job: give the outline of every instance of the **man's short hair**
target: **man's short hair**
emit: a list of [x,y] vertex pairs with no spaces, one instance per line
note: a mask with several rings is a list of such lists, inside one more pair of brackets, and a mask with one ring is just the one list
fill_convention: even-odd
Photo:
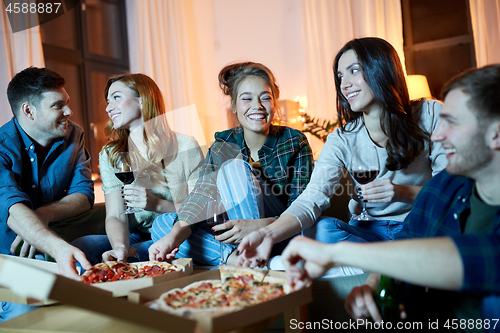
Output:
[[467,106],[476,114],[478,120],[488,120],[500,118],[500,65],[490,65],[475,69],[471,69],[456,76],[446,83],[442,93],[443,100],[451,90],[458,88],[470,96]]
[[29,67],[16,74],[8,84],[7,93],[8,99],[14,116],[17,117],[22,104],[27,101],[39,108],[43,92],[55,90],[65,85],[65,79],[57,73],[51,70],[45,68]]

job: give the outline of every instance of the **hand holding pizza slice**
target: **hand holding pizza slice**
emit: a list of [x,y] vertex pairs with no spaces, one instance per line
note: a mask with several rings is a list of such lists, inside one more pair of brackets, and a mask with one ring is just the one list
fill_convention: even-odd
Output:
[[238,248],[239,253],[237,263],[238,266],[249,267],[264,267],[270,255],[272,249],[273,243],[272,239],[262,230],[255,231],[244,237]]

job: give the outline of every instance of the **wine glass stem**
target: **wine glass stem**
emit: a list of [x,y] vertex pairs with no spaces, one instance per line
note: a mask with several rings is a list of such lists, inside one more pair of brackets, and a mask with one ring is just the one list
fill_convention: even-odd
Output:
[[225,265],[226,263],[224,257],[223,250],[223,246],[222,242],[219,241],[220,249],[220,261],[219,265]]

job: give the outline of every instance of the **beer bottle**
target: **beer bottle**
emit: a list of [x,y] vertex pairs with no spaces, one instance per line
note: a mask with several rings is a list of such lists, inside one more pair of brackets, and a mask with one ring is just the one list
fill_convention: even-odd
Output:
[[398,296],[398,286],[395,280],[387,276],[382,275],[378,286],[374,292],[374,299],[378,307],[381,316],[384,321],[392,322],[396,322],[401,321],[401,312],[405,310]]
[[21,249],[24,243],[24,241],[21,241],[17,247],[14,253],[16,257],[17,256],[20,256]]

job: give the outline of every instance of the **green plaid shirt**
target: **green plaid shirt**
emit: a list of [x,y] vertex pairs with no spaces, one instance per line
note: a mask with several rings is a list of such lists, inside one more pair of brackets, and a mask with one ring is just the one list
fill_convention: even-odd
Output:
[[[272,126],[268,137],[265,143],[258,153],[263,179],[270,184],[274,194],[288,207],[302,192],[308,184],[312,171],[313,164],[312,157],[312,151],[307,139],[303,133],[297,130],[282,126]],[[216,182],[218,170],[223,163],[232,159],[239,158],[247,162],[249,161],[249,150],[244,141],[242,126],[216,133],[214,142],[211,146],[201,170],[196,186],[180,207],[178,216],[178,220],[186,221],[191,225],[206,219],[206,206],[210,199],[219,197]]]

